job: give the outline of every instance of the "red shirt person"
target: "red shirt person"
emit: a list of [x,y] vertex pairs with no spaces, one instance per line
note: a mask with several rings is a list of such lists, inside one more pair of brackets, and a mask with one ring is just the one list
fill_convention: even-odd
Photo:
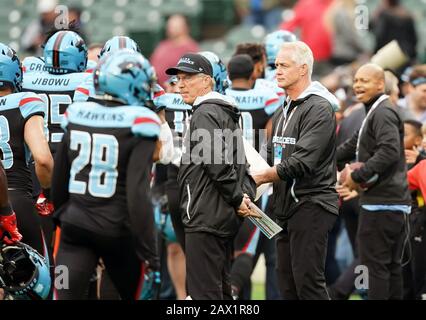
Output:
[[184,16],[177,14],[172,16],[168,19],[166,29],[167,39],[160,42],[153,53],[150,60],[157,73],[158,82],[161,86],[168,80],[168,76],[165,74],[165,70],[176,65],[180,57],[189,52],[199,52],[199,45],[191,38],[187,21]]
[[410,170],[407,173],[408,181],[409,185],[409,189],[414,190],[420,190],[422,194],[423,198],[426,198],[426,160],[422,160],[415,166]]
[[300,39],[310,47],[313,53],[315,61],[324,61],[330,59],[332,52],[332,37],[324,22],[324,15],[332,2],[332,0],[299,0],[294,8],[294,17],[288,21],[284,22],[280,25],[280,29],[287,30],[293,32],[297,29],[301,29]]

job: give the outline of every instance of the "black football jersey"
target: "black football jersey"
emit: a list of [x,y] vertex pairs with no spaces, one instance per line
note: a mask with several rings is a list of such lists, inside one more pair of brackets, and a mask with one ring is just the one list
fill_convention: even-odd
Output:
[[9,189],[17,189],[31,191],[32,189],[31,174],[28,166],[31,156],[30,150],[25,143],[24,136],[24,129],[26,121],[33,116],[38,115],[44,117],[45,104],[39,96],[33,93],[27,92],[22,92],[0,97],[0,147],[1,159],[7,175]]
[[45,115],[45,122],[49,131],[48,139],[50,148],[53,154],[55,153],[56,144],[61,141],[63,134],[61,127],[63,116],[67,108],[73,101],[74,94],[77,87],[89,77],[93,76],[89,73],[74,73],[57,75],[46,72],[27,72],[24,77],[23,86],[23,91],[28,91],[37,93],[44,102],[46,106]]
[[[120,235],[128,231],[128,202],[139,199],[128,199],[128,188],[138,188],[138,185],[128,186],[126,177],[130,174],[128,164],[134,148],[141,143],[145,144],[147,152],[151,151],[151,158],[160,129],[160,121],[156,114],[147,108],[138,106],[106,106],[93,102],[83,102],[70,105],[63,120],[62,127],[65,131],[62,143],[58,145],[59,154],[56,160],[60,159],[67,163],[64,167],[68,172],[63,174],[68,176],[67,191],[69,195],[69,205],[81,210],[70,210],[62,216],[61,220],[96,232],[112,236]],[[134,170],[146,170],[148,180],[151,167],[139,162],[140,167]]]

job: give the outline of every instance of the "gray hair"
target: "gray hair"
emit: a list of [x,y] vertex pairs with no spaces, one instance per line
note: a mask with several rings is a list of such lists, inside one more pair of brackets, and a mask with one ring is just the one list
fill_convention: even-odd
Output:
[[311,77],[312,76],[314,60],[312,51],[309,46],[305,43],[301,41],[296,41],[294,42],[289,42],[282,44],[281,49],[290,49],[292,52],[292,59],[297,65],[301,65],[305,64],[307,65],[309,77]]
[[398,78],[391,72],[387,70],[384,72],[385,78],[385,94],[391,95],[394,92],[398,90]]

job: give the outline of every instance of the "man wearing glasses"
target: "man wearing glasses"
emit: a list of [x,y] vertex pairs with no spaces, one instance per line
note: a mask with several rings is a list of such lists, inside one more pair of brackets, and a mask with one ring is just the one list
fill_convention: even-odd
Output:
[[255,183],[248,174],[242,139],[242,134],[238,124],[240,113],[229,98],[213,91],[214,85],[212,66],[208,60],[199,54],[190,53],[182,56],[176,67],[167,69],[165,74],[177,76],[179,91],[185,103],[193,106],[193,113],[188,130],[185,134],[183,152],[178,178],[180,193],[180,204],[182,211],[182,219],[185,229],[185,246],[188,296],[196,300],[213,300],[232,299],[231,293],[230,272],[233,239],[241,224],[242,218],[249,215],[250,198],[255,196]]

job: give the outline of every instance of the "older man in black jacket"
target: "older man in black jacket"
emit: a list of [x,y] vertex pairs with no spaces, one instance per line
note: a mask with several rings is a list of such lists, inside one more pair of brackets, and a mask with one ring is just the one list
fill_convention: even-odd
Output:
[[276,58],[278,85],[285,89],[288,96],[285,105],[276,112],[273,118],[273,137],[268,147],[268,151],[273,154],[274,167],[254,175],[257,185],[273,181],[273,209],[280,225],[285,229],[277,240],[278,276],[281,292],[284,299],[329,299],[325,284],[325,264],[328,234],[337,219],[338,211],[338,197],[335,189],[336,179],[335,143],[336,139],[336,120],[333,108],[337,102],[335,97],[317,82],[312,82],[313,55],[309,47],[303,42],[284,43]]
[[181,200],[182,218],[185,229],[185,247],[187,274],[187,290],[192,299],[231,299],[230,269],[233,250],[233,239],[241,224],[243,217],[251,214],[249,209],[250,199],[255,195],[255,184],[247,172],[247,164],[243,147],[242,134],[238,123],[240,115],[239,111],[227,97],[213,91],[214,84],[211,63],[201,55],[189,53],[183,56],[179,61],[177,67],[168,69],[166,73],[170,75],[177,75],[179,89],[185,103],[192,105],[194,109],[190,122],[189,131],[185,134],[183,152],[178,178]]
[[384,72],[382,68],[373,64],[367,64],[360,67],[355,76],[353,87],[357,99],[365,105],[367,114],[358,132],[338,149],[337,156],[340,165],[355,158],[364,164],[360,169],[353,171],[347,166],[346,180],[342,183],[351,189],[358,189],[363,186],[360,196],[360,212],[358,232],[358,248],[361,265],[366,267],[363,276],[369,281],[363,281],[362,285],[368,289],[368,299],[402,299],[402,273],[401,262],[403,246],[405,214],[411,213],[410,195],[408,190],[404,149],[404,124],[390,101],[388,96],[384,94]]

